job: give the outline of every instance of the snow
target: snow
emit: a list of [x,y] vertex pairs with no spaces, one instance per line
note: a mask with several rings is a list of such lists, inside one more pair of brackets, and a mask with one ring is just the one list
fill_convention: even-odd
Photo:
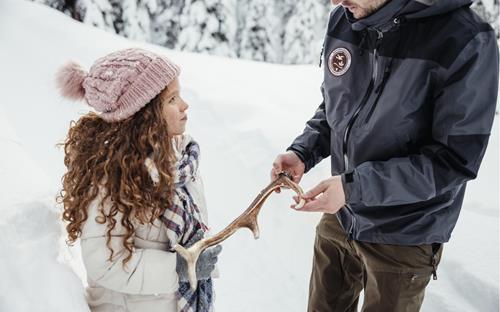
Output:
[[[190,105],[189,133],[199,141],[202,151],[201,168],[204,178],[212,228],[215,232],[223,228],[244,210],[263,187],[268,184],[271,164],[276,154],[284,150],[301,130],[320,102],[321,70],[316,66],[295,66],[275,65],[172,51],[157,46],[131,41],[74,21],[61,13],[36,3],[14,0],[0,1],[0,92],[2,99],[0,106],[0,216],[0,311],[88,311],[83,296],[85,273],[79,255],[79,247],[66,247],[59,217],[61,207],[53,200],[60,187],[60,178],[64,171],[62,150],[54,145],[63,141],[70,121],[89,111],[86,106],[61,99],[54,87],[53,76],[57,68],[71,58],[88,68],[96,58],[115,50],[133,46],[139,46],[168,56],[182,67],[181,82],[182,92]],[[241,230],[224,242],[219,264],[221,276],[216,282],[216,310],[223,312],[305,311],[315,228],[320,215],[299,213],[289,209],[291,192],[272,195],[259,216],[260,239],[255,241],[249,231]],[[445,245],[443,260],[438,270],[438,280],[429,282],[422,312],[498,311],[499,264],[499,166],[498,117],[477,179],[469,184],[462,213],[450,243]],[[330,174],[327,160],[303,178],[301,185],[306,190]]]

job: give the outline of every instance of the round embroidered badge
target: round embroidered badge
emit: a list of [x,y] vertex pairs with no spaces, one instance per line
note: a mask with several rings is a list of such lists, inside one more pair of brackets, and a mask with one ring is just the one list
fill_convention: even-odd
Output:
[[330,55],[328,61],[328,66],[331,73],[335,76],[342,76],[347,72],[350,67],[351,63],[351,55],[349,51],[345,48],[338,48],[333,50]]

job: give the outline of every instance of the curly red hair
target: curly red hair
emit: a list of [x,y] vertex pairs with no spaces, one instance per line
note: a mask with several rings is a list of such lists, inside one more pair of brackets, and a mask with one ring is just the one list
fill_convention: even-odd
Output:
[[[107,246],[111,252],[109,260],[113,259],[114,252],[110,244],[112,232],[118,220],[127,230],[127,234],[123,237],[123,245],[129,254],[123,261],[123,266],[131,259],[133,248],[134,222],[151,223],[162,214],[170,203],[174,185],[174,171],[173,167],[175,159],[171,138],[167,132],[167,126],[162,109],[162,104],[159,95],[137,113],[124,121],[109,123],[103,120],[96,113],[90,113],[71,123],[66,140],[63,144],[65,154],[64,163],[67,169],[62,179],[62,189],[56,199],[64,205],[63,220],[67,222],[68,243],[72,244],[81,236],[83,223],[88,219],[88,206],[100,193],[104,193],[100,205],[100,214],[96,219],[97,223],[107,224]],[[158,169],[158,182],[153,182],[144,162],[149,156]],[[112,206],[105,211],[104,204],[108,198]],[[115,217],[121,212],[121,220]]]

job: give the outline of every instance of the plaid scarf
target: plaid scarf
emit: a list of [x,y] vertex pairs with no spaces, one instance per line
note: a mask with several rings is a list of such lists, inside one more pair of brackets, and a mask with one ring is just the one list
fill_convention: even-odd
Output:
[[[175,184],[175,188],[173,196],[172,206],[167,208],[161,218],[167,229],[167,236],[171,245],[170,247],[178,243],[184,245],[191,239],[198,230],[208,231],[208,227],[203,222],[202,215],[196,203],[190,194],[187,186],[190,181],[195,181],[197,176],[199,153],[199,146],[195,141],[191,140],[183,150],[179,151],[179,157],[176,168]],[[196,291],[191,290],[189,282],[183,282],[179,281],[179,287],[176,294],[177,302],[177,311],[182,312],[209,312],[213,311],[213,291],[212,278],[205,280],[199,280]]]

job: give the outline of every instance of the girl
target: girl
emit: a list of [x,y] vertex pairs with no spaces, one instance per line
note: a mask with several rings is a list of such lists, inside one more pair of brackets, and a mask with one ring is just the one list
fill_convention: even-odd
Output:
[[184,133],[187,120],[187,105],[179,94],[179,67],[165,57],[139,49],[127,49],[112,53],[96,61],[88,73],[75,63],[69,63],[61,68],[57,75],[57,83],[63,96],[72,99],[83,99],[98,112],[85,115],[71,125],[64,147],[67,171],[63,177],[63,188],[58,198],[64,205],[63,219],[68,222],[66,229],[71,243],[80,238],[83,261],[87,271],[88,284],[86,297],[92,312],[109,311],[211,311],[213,294],[211,277],[221,246],[216,247],[204,253],[197,266],[199,285],[196,291],[192,292],[187,281],[185,261],[169,250],[176,244],[189,246],[201,238],[208,228],[202,183],[197,171],[199,150],[197,143]]

